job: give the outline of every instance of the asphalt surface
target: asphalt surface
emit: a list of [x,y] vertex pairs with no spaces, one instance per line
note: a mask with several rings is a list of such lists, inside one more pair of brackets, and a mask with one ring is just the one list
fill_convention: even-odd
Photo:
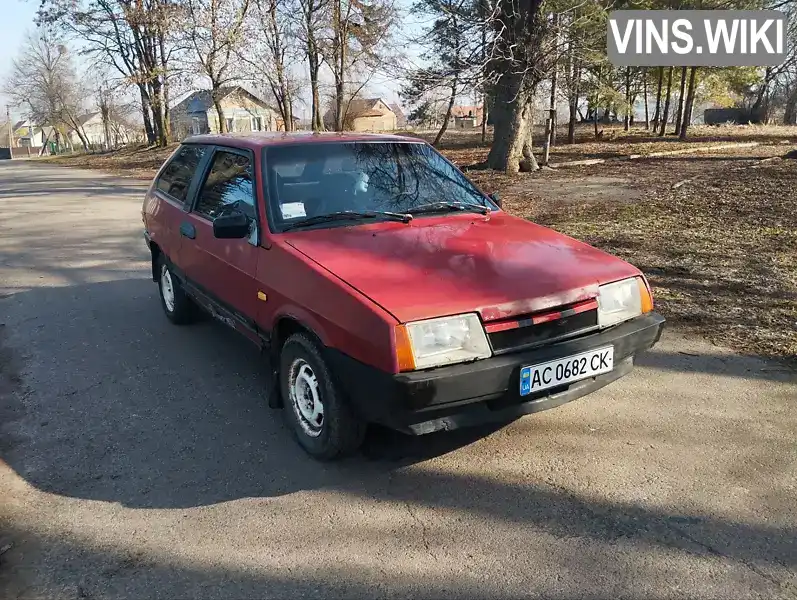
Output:
[[268,375],[262,357],[249,342],[212,320],[180,329],[162,315],[155,284],[150,281],[140,216],[142,182],[16,161],[0,166],[0,598],[479,597],[797,597],[797,384],[782,368],[669,332],[628,377],[591,396],[504,427],[414,438],[373,430],[362,455],[338,464],[319,464],[302,453],[265,397]]

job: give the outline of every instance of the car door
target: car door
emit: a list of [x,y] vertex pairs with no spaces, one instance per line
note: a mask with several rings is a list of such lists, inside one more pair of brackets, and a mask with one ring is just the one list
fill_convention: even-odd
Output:
[[[213,150],[201,183],[198,188],[191,212],[187,214],[181,230],[183,237],[181,252],[187,259],[185,270],[188,281],[227,311],[240,323],[253,330],[257,308],[257,288],[255,277],[259,252],[259,224],[254,183],[254,162],[252,153],[247,150],[216,146]],[[251,219],[250,236],[242,239],[216,239],[213,233],[213,220],[224,211],[237,208]]]
[[178,149],[160,173],[150,193],[152,201],[148,201],[146,210],[148,213],[147,226],[152,239],[178,269],[184,269],[185,260],[181,253],[183,237],[179,229],[190,207],[190,200],[198,183],[197,171],[202,171],[207,152],[207,147],[193,144],[185,144]]

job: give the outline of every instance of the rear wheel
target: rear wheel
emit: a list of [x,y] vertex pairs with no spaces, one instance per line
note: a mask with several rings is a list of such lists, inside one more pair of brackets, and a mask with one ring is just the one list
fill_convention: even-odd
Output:
[[161,255],[158,265],[158,271],[159,275],[158,282],[162,307],[169,320],[178,325],[189,324],[195,320],[196,308],[192,301],[185,293],[179,280],[174,274],[168,261]]
[[284,406],[285,416],[299,443],[313,457],[324,460],[336,459],[354,452],[361,446],[365,432],[365,424],[353,414],[337,384],[334,380],[321,354],[318,344],[306,333],[297,333],[288,338],[282,349],[280,357],[280,383]]

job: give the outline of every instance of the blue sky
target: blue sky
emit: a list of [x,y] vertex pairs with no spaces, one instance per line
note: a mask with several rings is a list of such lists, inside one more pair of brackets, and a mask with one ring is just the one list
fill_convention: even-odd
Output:
[[[34,28],[33,22],[38,6],[38,0],[0,0],[0,62],[0,81],[4,81],[10,71],[12,62],[25,36],[26,32]],[[6,104],[8,99],[0,93],[0,102],[2,102],[2,115],[0,119],[4,120]],[[18,112],[12,107],[12,116],[18,116]]]

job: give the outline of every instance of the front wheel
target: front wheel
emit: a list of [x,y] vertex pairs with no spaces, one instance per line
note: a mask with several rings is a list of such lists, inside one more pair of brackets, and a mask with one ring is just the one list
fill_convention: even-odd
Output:
[[365,432],[365,424],[352,413],[339,387],[333,379],[316,342],[306,333],[297,333],[288,338],[282,348],[280,359],[280,382],[286,419],[300,444],[311,456],[323,460],[330,460],[353,453],[361,446]]
[[162,307],[167,317],[172,322],[179,325],[188,324],[194,321],[196,316],[196,308],[192,301],[185,293],[179,280],[172,271],[169,262],[161,255],[158,264],[158,271],[159,275],[158,282]]

